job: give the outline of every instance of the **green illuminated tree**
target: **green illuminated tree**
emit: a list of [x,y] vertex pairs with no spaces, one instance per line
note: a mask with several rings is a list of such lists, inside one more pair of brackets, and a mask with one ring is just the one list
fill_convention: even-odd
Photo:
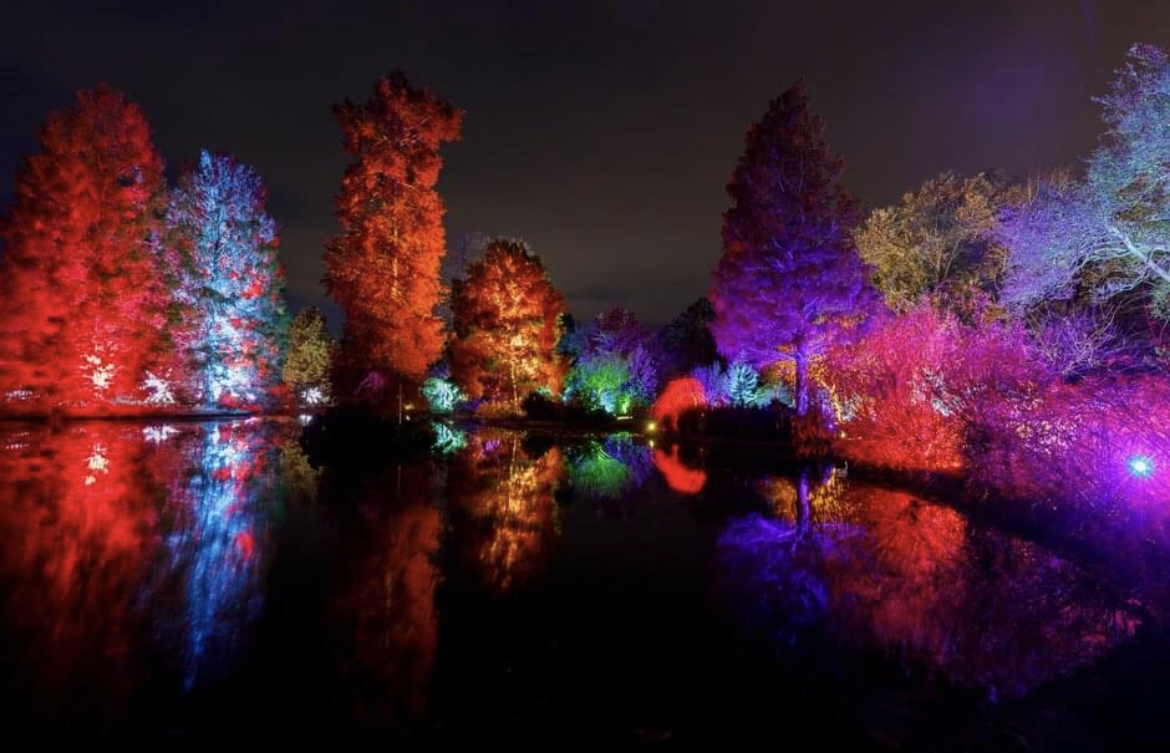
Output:
[[283,371],[283,381],[301,400],[310,404],[329,401],[331,395],[330,370],[337,345],[327,331],[324,315],[316,307],[307,307],[298,312],[290,324],[288,351]]

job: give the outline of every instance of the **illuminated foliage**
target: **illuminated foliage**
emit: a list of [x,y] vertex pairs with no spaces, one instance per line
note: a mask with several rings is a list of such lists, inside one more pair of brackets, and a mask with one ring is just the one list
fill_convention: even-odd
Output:
[[924,470],[956,469],[961,467],[969,428],[978,414],[996,401],[1023,397],[1034,391],[1045,377],[1028,350],[1023,332],[1016,325],[993,323],[976,327],[962,324],[953,313],[922,305],[905,315],[887,317],[865,337],[832,352],[816,375],[826,385],[839,427],[838,450],[848,457],[893,467]]
[[427,401],[431,411],[435,413],[451,413],[458,405],[466,400],[466,396],[457,385],[447,380],[435,377],[431,377],[424,381],[421,389],[421,393]]
[[517,411],[524,396],[542,388],[559,395],[564,373],[563,363],[556,351],[564,305],[562,295],[549,280],[542,262],[524,243],[498,239],[489,244],[482,259],[469,267],[466,279],[456,281],[453,287],[454,339],[451,345],[451,371],[453,380],[473,399],[482,397],[492,402],[505,403]]
[[334,108],[344,134],[345,152],[355,160],[347,167],[336,202],[342,232],[326,247],[324,287],[346,312],[342,351],[343,370],[355,384],[372,369],[415,383],[422,382],[428,366],[439,358],[444,343],[443,326],[435,310],[444,293],[438,274],[445,250],[444,207],[435,187],[442,164],[440,144],[458,139],[463,112],[425,90],[414,89],[400,72],[379,79],[372,99],[363,104],[345,103]]
[[948,172],[926,182],[914,193],[907,193],[898,205],[874,210],[855,232],[854,237],[859,254],[874,269],[873,282],[893,310],[906,311],[927,295],[937,295],[958,309],[964,306],[964,298],[979,292],[990,292],[1002,271],[1005,251],[992,239],[1000,209],[1018,199],[1019,192],[996,177],[983,173],[965,179]]
[[40,135],[40,151],[23,162],[16,178],[15,203],[3,228],[4,253],[0,266],[0,395],[19,393],[44,408],[54,409],[138,399],[146,370],[163,364],[168,345],[165,313],[169,302],[166,278],[174,269],[158,244],[164,187],[162,159],[154,147],[144,113],[120,92],[105,87],[78,93],[74,108],[52,113]]
[[1087,290],[1098,302],[1134,291],[1150,292],[1155,298],[1170,288],[1170,192],[1166,191],[1163,178],[1170,151],[1170,60],[1162,49],[1148,45],[1136,45],[1129,50],[1129,62],[1118,71],[1110,93],[1099,99],[1107,128],[1100,145],[1088,161],[1088,175],[1083,183],[1066,180],[1044,181],[1032,199],[1006,217],[999,234],[1010,252],[1004,299],[1011,304],[1026,308],[1047,300],[1071,298],[1078,290]]
[[821,119],[811,112],[805,87],[799,82],[772,102],[762,120],[749,128],[744,152],[727,189],[734,205],[724,214],[722,255],[714,272],[711,298],[716,316],[711,328],[721,354],[728,359],[741,357],[759,369],[781,359],[794,363],[796,411],[804,416],[810,405],[809,367],[865,310],[871,297],[849,235],[858,211],[839,183],[843,164],[828,148]]
[[[316,307],[305,307],[294,317],[289,328],[287,355],[284,364],[282,377],[284,384],[306,404],[329,401],[332,394],[330,375],[331,366],[336,349],[336,344],[328,332],[323,314]],[[313,389],[319,397],[316,401],[307,399]]]
[[[977,486],[999,496],[1013,499],[1048,500],[1063,507],[1102,512],[1110,524],[1133,515],[1163,514],[1170,493],[1170,407],[1165,398],[1170,382],[1165,376],[1147,374],[1121,375],[1099,374],[1071,383],[1055,382],[1028,400],[1000,400],[983,410],[974,429],[979,441],[968,448],[968,463]],[[1146,460],[1148,473],[1134,473],[1133,459]]]
[[197,400],[206,407],[256,406],[269,402],[271,393],[282,377],[283,344],[288,325],[283,296],[284,274],[277,259],[277,227],[265,210],[265,191],[256,172],[227,155],[215,155],[203,150],[198,167],[184,174],[173,194],[167,217],[183,260],[177,303],[184,307],[184,322],[178,326],[177,340],[193,367]]
[[627,308],[613,307],[601,313],[588,327],[581,328],[582,344],[576,355],[577,359],[569,374],[566,392],[590,410],[600,410],[612,415],[628,414],[634,408],[650,405],[657,391],[658,380],[656,363],[650,349],[650,333]]
[[652,417],[665,428],[677,428],[679,417],[686,411],[707,407],[706,393],[702,383],[692,377],[681,377],[669,381],[652,407]]

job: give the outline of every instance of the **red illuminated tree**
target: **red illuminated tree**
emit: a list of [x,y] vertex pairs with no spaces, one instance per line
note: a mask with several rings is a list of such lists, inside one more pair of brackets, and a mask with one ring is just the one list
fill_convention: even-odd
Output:
[[811,111],[805,86],[799,82],[772,102],[763,119],[748,130],[745,150],[727,188],[734,205],[725,213],[722,233],[724,250],[715,270],[710,295],[716,316],[711,328],[721,354],[729,360],[742,358],[758,369],[781,360],[794,364],[797,413],[803,415],[810,405],[809,363],[821,355],[847,325],[855,320],[872,295],[866,287],[864,271],[852,245],[850,232],[858,217],[855,203],[841,188],[842,161],[829,150],[822,120]]
[[349,102],[334,107],[343,131],[345,152],[355,159],[346,170],[336,202],[342,231],[326,246],[324,283],[328,292],[346,311],[342,356],[343,374],[358,378],[370,371],[383,372],[409,382],[421,382],[428,366],[439,358],[444,342],[443,325],[435,311],[443,293],[439,270],[445,250],[444,205],[435,187],[441,167],[440,144],[458,139],[462,112],[426,90],[413,88],[403,74],[395,72],[379,80],[369,101],[360,105]]
[[165,348],[165,316],[169,297],[164,275],[169,271],[158,242],[164,185],[162,159],[153,145],[145,114],[121,92],[103,87],[78,93],[74,108],[52,113],[40,135],[41,150],[23,162],[16,179],[15,203],[3,228],[5,250],[0,280],[0,401],[32,401],[44,408],[58,409],[142,396],[139,391],[146,369],[154,367]]
[[465,280],[457,280],[452,288],[455,337],[451,347],[452,378],[473,398],[485,397],[493,402],[506,402],[518,407],[521,399],[542,387],[555,394],[560,392],[565,368],[556,350],[564,307],[563,297],[548,278],[542,262],[524,243],[498,239],[488,245],[483,259],[470,267]]

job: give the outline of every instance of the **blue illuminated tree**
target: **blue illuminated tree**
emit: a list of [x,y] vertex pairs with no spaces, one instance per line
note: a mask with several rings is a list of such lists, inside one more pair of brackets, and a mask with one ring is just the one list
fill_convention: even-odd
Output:
[[1099,302],[1133,293],[1148,294],[1154,315],[1170,321],[1170,189],[1167,185],[1167,166],[1170,162],[1170,59],[1164,51],[1151,45],[1134,45],[1129,52],[1129,62],[1119,70],[1109,94],[1098,99],[1107,129],[1089,161],[1085,181],[1044,180],[1029,201],[1007,213],[998,232],[1009,253],[1004,303],[1027,309],[1054,300],[1068,300],[1085,293]]
[[857,206],[841,187],[842,161],[829,150],[822,120],[811,111],[805,86],[799,82],[773,101],[761,121],[752,125],[747,134],[745,150],[727,188],[734,205],[725,213],[722,233],[724,249],[713,275],[711,298],[716,316],[711,328],[721,355],[731,360],[739,356],[758,369],[782,360],[794,365],[796,413],[804,415],[810,404],[809,367],[849,326],[856,322],[874,297],[865,280],[864,269],[854,249],[850,233],[857,220]]
[[282,344],[287,332],[287,314],[283,298],[284,274],[277,258],[277,227],[265,210],[265,191],[257,172],[227,155],[215,155],[203,150],[198,167],[183,175],[173,195],[167,217],[183,262],[177,304],[182,322],[177,338],[195,374],[193,389],[200,403],[207,408],[262,405],[269,400],[281,377]]

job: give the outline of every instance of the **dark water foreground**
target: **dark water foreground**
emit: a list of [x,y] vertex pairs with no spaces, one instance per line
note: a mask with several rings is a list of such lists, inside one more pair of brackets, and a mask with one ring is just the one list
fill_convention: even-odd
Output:
[[[1135,583],[1114,575],[1128,568],[1098,568],[907,493],[852,481],[840,468],[808,468],[770,475],[729,467],[705,467],[702,458],[621,437],[569,443],[493,430],[470,436],[443,429],[433,451],[405,457],[358,437],[334,437],[327,464],[304,453],[298,424],[251,420],[214,424],[75,423],[55,432],[15,425],[0,426],[0,705],[8,735],[31,733],[40,741],[95,738],[164,744],[255,741],[385,749],[560,750],[1155,750],[1170,744],[1168,607],[1156,579]],[[1132,571],[1166,572],[1158,552],[1119,549],[1115,558],[1142,560]]]

